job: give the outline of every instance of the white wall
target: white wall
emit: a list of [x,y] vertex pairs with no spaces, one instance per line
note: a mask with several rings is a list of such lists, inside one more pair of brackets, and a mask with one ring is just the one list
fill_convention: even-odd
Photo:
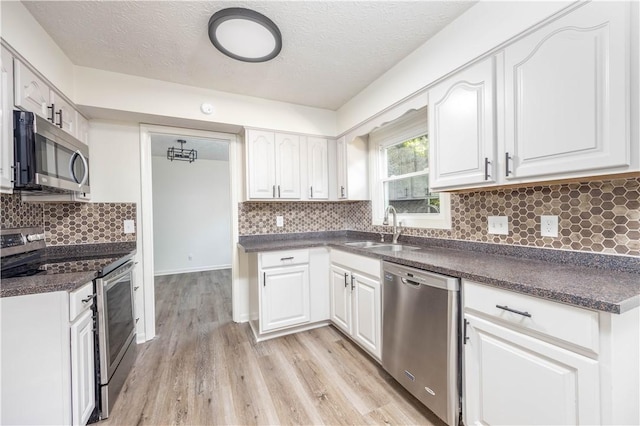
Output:
[[63,93],[73,100],[74,76],[74,65],[29,12],[20,1],[0,1],[0,36],[36,68]]
[[[211,90],[84,67],[76,67],[76,97],[74,101],[79,105],[189,119],[296,132],[331,136],[336,134],[336,113],[333,111]],[[200,111],[200,105],[205,102],[213,104],[214,114],[206,115]]]
[[337,133],[341,134],[454,70],[571,4],[573,1],[552,2],[502,1],[480,1],[387,72],[350,100],[337,111]]
[[138,264],[134,270],[134,285],[139,287],[135,296],[136,317],[140,318],[136,327],[137,341],[142,342],[146,340],[146,329],[144,296],[145,288],[142,271],[141,196],[140,165],[140,132],[138,123],[111,122],[105,121],[91,121],[90,126],[89,138],[90,142],[90,174],[91,196],[92,202],[134,202],[137,206],[136,228],[137,246],[137,252],[134,259]]
[[155,275],[227,268],[231,268],[231,214],[229,172],[229,161],[198,160],[192,163],[177,161],[170,162],[164,157],[152,157],[153,186],[154,270]]

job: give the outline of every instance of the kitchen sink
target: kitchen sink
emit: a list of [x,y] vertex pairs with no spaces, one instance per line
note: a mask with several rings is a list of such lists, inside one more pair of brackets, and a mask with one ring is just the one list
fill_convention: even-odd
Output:
[[385,252],[394,252],[416,250],[420,249],[420,247],[399,244],[381,243],[369,241],[359,241],[357,242],[348,242],[343,244],[346,246],[373,250]]
[[375,251],[393,252],[408,251],[415,250],[419,250],[420,248],[421,247],[399,244],[380,244],[380,245],[372,247],[371,248],[377,250]]
[[350,242],[344,243],[344,245],[352,247],[361,248],[368,248],[379,247],[386,244],[382,243],[375,242],[369,241],[360,241],[356,242]]

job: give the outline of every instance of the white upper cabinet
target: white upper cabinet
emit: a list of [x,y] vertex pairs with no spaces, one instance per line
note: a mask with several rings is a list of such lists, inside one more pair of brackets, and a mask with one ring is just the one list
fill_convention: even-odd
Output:
[[506,48],[504,52],[505,145],[507,154],[510,158],[505,170],[506,178],[512,178],[557,175],[574,172],[587,172],[593,174],[630,165],[629,140],[629,59],[630,39],[629,26],[630,2],[595,2],[586,5],[551,23]]
[[465,69],[435,86],[429,92],[429,132],[431,141],[430,148],[430,181],[432,189],[436,189],[467,185],[475,185],[479,186],[495,182],[495,124],[494,79],[495,59],[491,57]]
[[275,148],[276,194],[277,198],[290,199],[298,199],[301,197],[300,176],[300,137],[296,135],[284,134],[275,133]]
[[76,136],[82,143],[89,144],[89,121],[85,118],[78,112],[76,110]]
[[13,59],[9,52],[3,46],[1,60],[1,91],[0,96],[1,100],[0,109],[0,114],[2,122],[2,131],[0,145],[0,192],[7,193],[11,193],[13,189],[13,171],[12,167],[13,163]]
[[348,173],[347,168],[347,146],[346,139],[344,136],[336,140],[336,167],[337,199],[348,199],[347,190],[347,177]]
[[247,164],[248,190],[249,198],[275,198],[275,136],[273,132],[251,130],[247,132],[246,146],[247,148]]
[[247,163],[248,199],[300,199],[300,138],[296,135],[283,134],[266,131],[254,130],[247,130],[246,146],[247,150]]
[[308,199],[329,199],[328,151],[328,143],[327,139],[314,137],[307,137],[307,155]]
[[52,91],[50,97],[51,102],[54,107],[54,124],[66,132],[75,137],[77,132],[76,119],[76,110],[67,102],[63,98]]
[[51,92],[49,86],[41,79],[21,62],[17,59],[14,59],[14,84],[15,106],[27,111],[30,111],[52,122],[55,117],[50,98]]

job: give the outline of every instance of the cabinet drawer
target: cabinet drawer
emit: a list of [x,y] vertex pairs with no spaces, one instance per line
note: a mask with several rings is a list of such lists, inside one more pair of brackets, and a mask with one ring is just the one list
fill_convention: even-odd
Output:
[[260,253],[260,262],[261,268],[281,266],[308,263],[309,261],[309,252],[306,248],[302,250],[294,250]]
[[[468,281],[464,281],[463,287],[464,307],[465,312],[474,312],[481,313],[516,327],[582,347],[598,354],[598,345],[599,325],[597,312],[571,306],[517,293],[511,291],[494,288]],[[512,309],[529,315],[531,317],[509,311],[503,308]]]
[[352,253],[331,249],[331,264],[338,264],[353,272],[360,272],[366,275],[377,278],[381,278],[381,264],[378,259],[354,254]]
[[69,293],[70,316],[69,317],[71,322],[80,314],[87,309],[93,304],[94,300],[95,299],[91,297],[94,295],[93,288],[93,282],[90,282],[80,288]]

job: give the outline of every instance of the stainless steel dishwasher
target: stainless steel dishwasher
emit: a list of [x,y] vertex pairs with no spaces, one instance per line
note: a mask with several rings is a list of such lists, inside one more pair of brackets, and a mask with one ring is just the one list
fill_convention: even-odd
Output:
[[387,262],[383,262],[383,310],[382,365],[397,381],[439,417],[449,425],[458,425],[460,400],[459,367],[459,283],[458,279]]

